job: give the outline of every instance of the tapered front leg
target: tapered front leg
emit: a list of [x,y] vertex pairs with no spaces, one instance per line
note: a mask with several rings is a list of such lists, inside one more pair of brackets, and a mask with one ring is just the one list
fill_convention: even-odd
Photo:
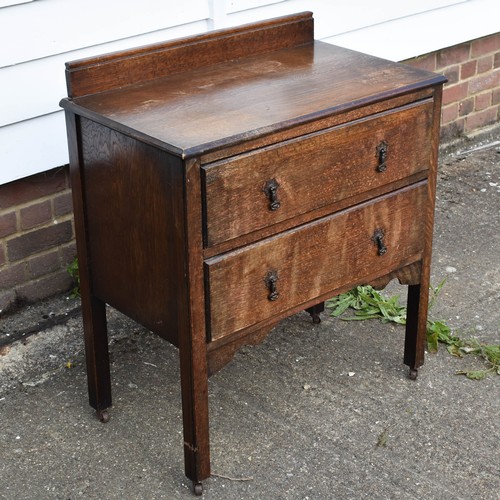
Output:
[[416,379],[418,372],[418,368],[423,365],[426,340],[428,299],[428,287],[419,284],[408,286],[407,315],[405,340],[404,357],[404,363],[410,367],[410,378]]
[[435,199],[439,140],[440,134],[440,120],[442,96],[441,91],[441,85],[434,90],[434,99],[433,110],[434,118],[432,124],[432,141],[430,153],[429,173],[427,181],[427,205],[425,219],[424,230],[422,235],[424,244],[421,265],[421,273],[417,284],[409,285],[408,293],[406,335],[405,340],[404,361],[410,368],[410,378],[416,379],[419,367],[424,364],[424,356],[426,341],[428,305],[428,300],[430,281],[430,273],[433,233]]
[[82,307],[84,327],[89,402],[92,407],[96,409],[97,415],[100,420],[104,422],[108,420],[107,414],[103,411],[111,406],[112,402],[107,330],[105,304],[88,293],[82,290]]
[[185,209],[186,231],[185,250],[187,274],[180,303],[179,347],[181,379],[185,468],[185,475],[193,481],[195,495],[201,495],[203,490],[201,481],[210,477],[209,423],[208,404],[208,377],[207,344],[205,309],[205,291],[204,287],[202,227],[200,166],[197,159],[186,161],[185,168]]
[[184,442],[185,472],[186,476],[193,481],[195,494],[201,494],[202,490],[201,481],[210,477],[209,427],[208,404],[208,378],[206,354],[206,350],[203,345],[198,349],[192,349],[193,343],[188,341],[181,345],[180,352],[181,382]]

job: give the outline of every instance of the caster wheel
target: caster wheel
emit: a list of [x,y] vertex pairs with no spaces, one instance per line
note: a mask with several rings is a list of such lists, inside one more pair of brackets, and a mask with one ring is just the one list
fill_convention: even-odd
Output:
[[96,415],[99,421],[103,423],[107,423],[108,422],[110,418],[109,414],[107,410],[98,410],[97,412],[96,410]]
[[199,483],[194,483],[193,488],[194,486],[194,494],[197,496],[201,496],[203,493],[203,486],[201,482],[197,482]]
[[312,320],[314,324],[319,324],[321,323],[321,319],[319,315],[320,314],[312,314]]
[[418,370],[416,369],[410,369],[409,374],[409,378],[412,380],[416,380],[418,375]]

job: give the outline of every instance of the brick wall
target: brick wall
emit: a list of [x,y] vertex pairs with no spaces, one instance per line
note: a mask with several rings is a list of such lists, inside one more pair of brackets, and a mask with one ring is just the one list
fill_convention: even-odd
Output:
[[67,265],[75,256],[75,250],[71,194],[67,167],[62,167],[0,186],[0,315],[17,304],[25,302],[33,302],[68,289],[72,283],[66,269]]
[[[67,168],[63,167],[31,177],[0,186],[0,315],[18,302],[32,302],[70,288],[71,280],[65,269],[76,254],[73,233],[71,196]],[[465,43],[403,62],[428,70],[444,73],[449,79],[444,91],[442,117],[442,143],[447,143],[498,122],[500,117],[500,33]]]
[[444,49],[413,59],[404,62],[413,66],[447,75],[448,82],[445,86],[443,96],[441,139],[442,143],[446,143],[474,133],[484,127],[500,122],[500,33],[489,36]]

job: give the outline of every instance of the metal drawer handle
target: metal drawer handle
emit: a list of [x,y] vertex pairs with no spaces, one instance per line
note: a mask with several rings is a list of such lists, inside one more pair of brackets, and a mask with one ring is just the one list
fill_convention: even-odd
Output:
[[265,279],[265,282],[268,289],[270,293],[269,292],[268,298],[270,301],[274,301],[278,299],[279,298],[279,294],[277,290],[277,280],[279,279],[277,271],[273,270],[274,271],[269,271]]
[[387,142],[383,141],[377,146],[377,152],[378,164],[376,168],[377,172],[384,172],[387,170],[387,166],[386,162],[387,158],[387,153],[388,147]]
[[385,254],[388,250],[383,241],[385,234],[383,230],[379,228],[374,231],[374,233],[372,239],[377,246],[378,248],[378,255],[381,256]]
[[277,192],[279,185],[275,178],[267,181],[263,190],[269,200],[269,207],[268,205],[269,210],[274,211],[278,210],[280,207],[280,202],[277,197]]

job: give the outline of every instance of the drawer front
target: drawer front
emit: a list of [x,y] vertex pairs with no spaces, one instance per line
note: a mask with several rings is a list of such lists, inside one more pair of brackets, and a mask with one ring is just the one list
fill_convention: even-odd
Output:
[[205,196],[206,245],[211,246],[263,228],[291,218],[402,179],[429,168],[430,134],[432,122],[432,102],[426,101],[316,133],[227,160],[214,163],[203,167]]
[[420,258],[423,247],[425,211],[427,196],[427,182],[424,181],[390,195],[381,197],[221,256],[206,260],[205,268],[209,299],[209,321],[212,340],[223,337],[342,287],[376,274],[380,276]]

